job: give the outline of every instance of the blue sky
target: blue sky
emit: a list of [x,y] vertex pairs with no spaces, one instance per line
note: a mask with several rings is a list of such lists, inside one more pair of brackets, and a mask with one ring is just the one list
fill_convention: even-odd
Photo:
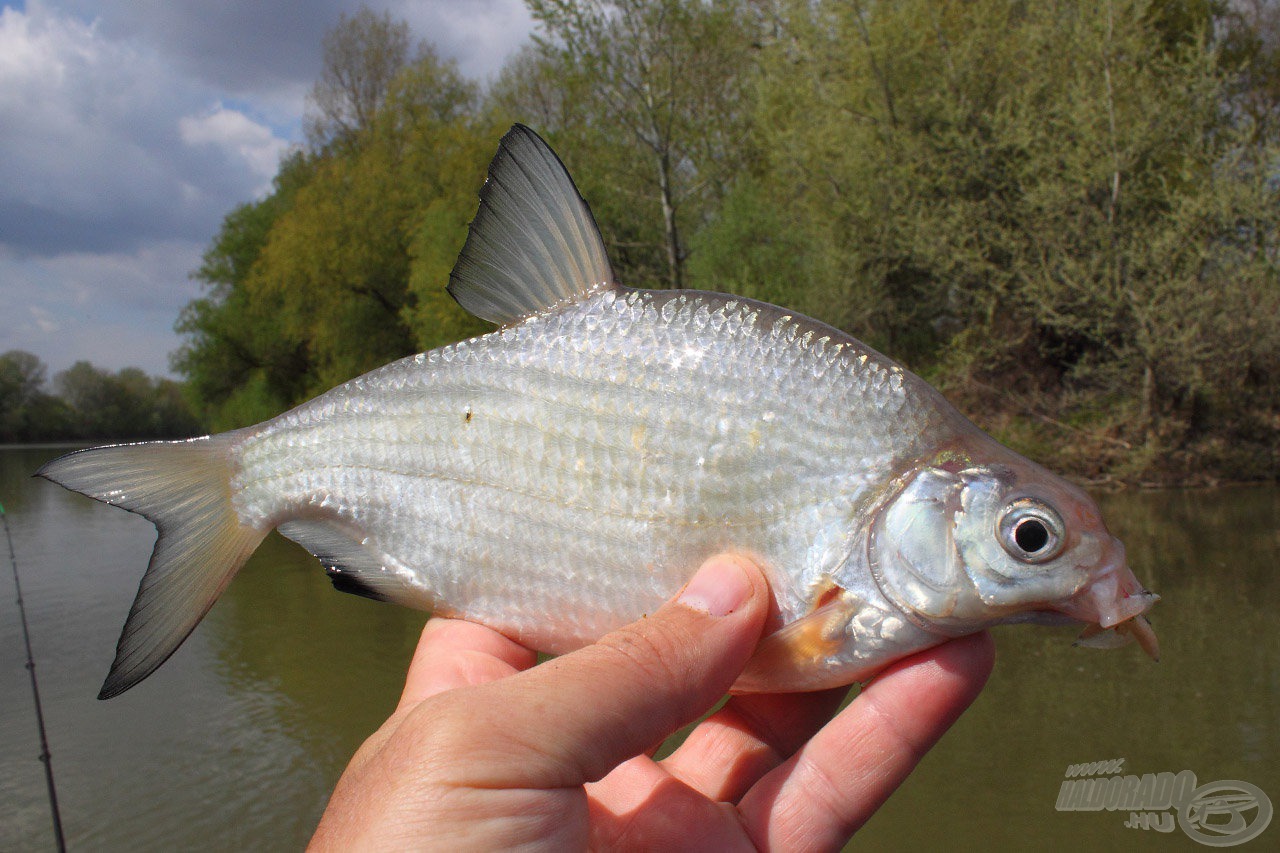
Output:
[[[84,0],[35,0],[0,5],[0,352],[23,348],[42,358],[52,375],[82,358],[110,370],[134,365],[154,374],[168,374],[168,356],[180,343],[172,328],[180,308],[202,291],[189,277],[225,215],[234,205],[257,198],[268,188],[281,154],[299,141],[306,94],[319,71],[321,37],[343,14],[356,12],[362,0],[319,0],[305,4],[251,0],[182,0],[107,2]],[[474,79],[487,80],[527,38],[533,27],[522,0],[366,0],[365,5],[393,13]]]

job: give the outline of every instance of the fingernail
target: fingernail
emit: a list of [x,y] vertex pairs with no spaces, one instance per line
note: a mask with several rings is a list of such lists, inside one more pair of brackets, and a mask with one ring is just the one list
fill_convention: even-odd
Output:
[[718,558],[707,562],[698,571],[678,597],[678,603],[715,617],[720,617],[730,614],[747,601],[751,593],[751,585],[742,567],[736,561]]

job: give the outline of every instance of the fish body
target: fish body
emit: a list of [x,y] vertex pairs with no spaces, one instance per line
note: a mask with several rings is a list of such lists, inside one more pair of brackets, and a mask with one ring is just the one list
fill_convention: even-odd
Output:
[[477,619],[546,652],[567,651],[660,606],[705,558],[724,550],[744,551],[767,568],[782,622],[796,621],[810,609],[812,591],[837,579],[871,599],[869,572],[852,572],[851,555],[865,547],[866,518],[930,445],[950,415],[921,381],[837,331],[766,305],[716,294],[609,289],[562,311],[389,365],[245,434],[238,444],[233,506],[251,525],[273,527],[316,551],[314,524],[342,531],[385,572],[399,577],[421,608]]
[[923,380],[839,330],[771,305],[719,293],[629,290],[614,283],[595,224],[560,162],[532,132],[518,126],[503,141],[450,289],[464,306],[503,327],[492,333],[398,361],[348,382],[262,425],[186,442],[122,445],[74,453],[41,469],[45,477],[155,520],[160,536],[102,695],[116,695],[145,677],[177,648],[266,533],[275,528],[319,557],[338,588],[483,623],[541,651],[566,652],[661,606],[712,553],[738,551],[763,566],[775,600],[772,629],[734,689],[751,691],[807,690],[851,683],[903,655],[1002,621],[1078,621],[1106,630],[1134,624],[1156,599],[1137,583],[1087,495],[984,435]]

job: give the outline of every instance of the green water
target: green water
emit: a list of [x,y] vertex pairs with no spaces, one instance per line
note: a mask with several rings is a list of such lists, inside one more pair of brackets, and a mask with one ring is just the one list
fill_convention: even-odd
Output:
[[[392,709],[423,615],[334,592],[313,560],[282,538],[270,537],[186,644],[156,675],[117,700],[94,699],[154,540],[151,524],[29,477],[56,450],[0,448],[0,497],[12,528],[31,626],[65,830],[72,849],[291,849],[304,844],[347,757]],[[983,696],[854,842],[854,849],[1118,848],[1202,849],[1176,828],[1171,835],[1123,828],[1128,812],[1058,812],[1054,805],[1068,765],[1123,757],[1125,774],[1194,771],[1201,784],[1225,778],[1254,783],[1280,807],[1280,487],[1115,494],[1101,500],[1112,528],[1125,539],[1137,575],[1165,597],[1153,616],[1164,656],[1157,666],[1132,648],[1103,652],[1071,648],[1072,630],[1023,627],[998,630],[999,664]],[[0,850],[50,849],[52,834],[18,618],[7,561],[0,563],[0,735]],[[1250,847],[1280,843],[1280,819]]]

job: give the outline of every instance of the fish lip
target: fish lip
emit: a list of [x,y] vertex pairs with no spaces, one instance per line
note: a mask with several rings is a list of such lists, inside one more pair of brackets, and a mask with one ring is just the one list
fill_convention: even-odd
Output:
[[1093,575],[1080,589],[1067,599],[1054,605],[1052,609],[1080,622],[1095,624],[1107,629],[1146,613],[1160,600],[1160,596],[1145,589],[1127,565],[1121,552],[1118,558]]

